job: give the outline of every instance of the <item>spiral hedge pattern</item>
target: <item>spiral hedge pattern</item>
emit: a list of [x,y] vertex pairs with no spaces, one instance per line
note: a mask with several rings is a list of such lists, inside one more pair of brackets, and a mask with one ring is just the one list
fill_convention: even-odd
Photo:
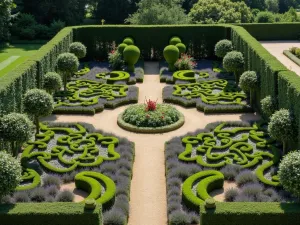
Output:
[[216,80],[204,81],[197,83],[184,84],[180,84],[174,85],[174,89],[173,95],[184,98],[188,100],[195,98],[201,98],[202,101],[207,104],[236,104],[245,105],[245,101],[247,97],[245,93],[239,92],[236,86],[232,83],[225,80]]
[[24,150],[21,159],[22,165],[26,166],[29,160],[35,159],[48,171],[58,173],[64,173],[71,172],[78,168],[82,168],[99,166],[104,160],[115,160],[120,158],[120,155],[114,150],[119,141],[118,138],[112,137],[106,137],[99,133],[92,133],[88,134],[86,129],[81,124],[76,124],[76,128],[56,127],[48,127],[47,125],[40,123],[42,134],[37,134],[37,141],[28,141],[28,145]]
[[200,133],[196,136],[187,136],[182,139],[182,142],[185,147],[185,151],[178,156],[179,160],[187,162],[195,162],[202,166],[212,168],[221,168],[228,164],[234,164],[254,170],[258,179],[265,184],[273,186],[279,186],[279,180],[277,175],[271,175],[268,171],[279,163],[280,157],[280,151],[276,146],[275,140],[271,139],[268,134],[266,129],[257,124],[248,127],[244,126],[238,127],[231,126],[225,122],[219,125],[209,133]]
[[181,70],[179,71],[178,71],[173,74],[173,78],[175,82],[178,80],[184,81],[188,81],[193,83],[196,82],[197,79],[202,78],[209,78],[209,73],[205,72],[199,72],[191,70]]
[[130,74],[128,72],[122,71],[113,71],[111,72],[104,72],[96,74],[96,78],[103,79],[107,81],[107,83],[111,84],[118,81],[124,81],[128,82],[130,77]]

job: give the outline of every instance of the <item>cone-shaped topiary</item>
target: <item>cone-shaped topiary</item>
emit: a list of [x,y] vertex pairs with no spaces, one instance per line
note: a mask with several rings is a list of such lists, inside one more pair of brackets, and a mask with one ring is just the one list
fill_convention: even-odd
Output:
[[228,53],[227,53],[223,59],[223,67],[229,72],[234,72],[235,77],[237,85],[239,82],[239,72],[241,72],[243,68],[244,64],[244,60],[243,55],[241,52],[236,51],[232,51]]
[[130,72],[134,72],[134,66],[137,62],[140,56],[140,50],[137,46],[131,45],[130,45],[125,48],[123,54],[124,60],[127,64],[129,73]]
[[70,45],[69,49],[70,53],[72,53],[79,59],[83,58],[85,57],[87,52],[86,48],[85,44],[84,46],[81,42],[74,42]]
[[134,45],[134,41],[133,38],[129,37],[127,37],[123,40],[123,44],[124,43],[128,45]]
[[170,45],[175,45],[182,42],[180,38],[176,36],[175,36],[171,38],[169,42]]
[[175,71],[175,67],[174,65],[178,59],[179,57],[180,52],[178,48],[177,47],[173,45],[168,45],[170,46],[165,47],[163,54],[164,54],[164,57],[167,62],[169,66],[169,71]]
[[220,40],[220,41],[216,43],[215,48],[215,55],[218,57],[223,58],[227,53],[232,51],[233,50],[233,46],[231,41],[226,39],[222,40]]
[[185,44],[181,43],[179,43],[175,45],[179,50],[180,51],[180,55],[185,53],[186,52],[186,48]]
[[128,45],[124,43],[121,43],[118,47],[117,49],[120,54],[123,55],[124,50]]

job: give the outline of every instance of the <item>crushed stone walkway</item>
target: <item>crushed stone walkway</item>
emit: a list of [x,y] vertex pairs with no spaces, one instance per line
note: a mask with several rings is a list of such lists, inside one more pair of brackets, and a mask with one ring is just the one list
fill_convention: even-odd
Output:
[[300,48],[300,41],[295,40],[293,41],[260,41],[260,42],[265,49],[266,49],[274,56],[284,65],[290,70],[294,71],[299,77],[300,75],[300,67],[286,56],[283,53],[284,50],[288,50],[292,47],[296,47]]
[[[174,137],[182,135],[203,128],[209,123],[220,121],[245,121],[258,120],[260,117],[254,114],[229,114],[205,115],[195,108],[187,109],[179,106],[175,106],[180,112],[184,114],[186,122],[182,127],[177,130],[168,133],[160,134],[139,134],[126,131],[120,128],[117,124],[117,116],[129,106],[124,106],[111,110],[105,110],[101,113],[92,116],[80,115],[55,115],[45,118],[45,121],[70,122],[83,122],[93,124],[96,129],[100,129],[126,138],[135,143],[135,149],[136,155],[133,170],[133,176],[131,185],[130,202],[130,212],[128,225],[167,225],[167,205],[165,172],[164,153],[164,143]],[[144,103],[145,98],[156,100],[160,103],[162,102],[162,89],[167,85],[159,81],[159,68],[157,62],[145,62],[145,76],[144,83],[136,85],[139,87],[139,103]]]

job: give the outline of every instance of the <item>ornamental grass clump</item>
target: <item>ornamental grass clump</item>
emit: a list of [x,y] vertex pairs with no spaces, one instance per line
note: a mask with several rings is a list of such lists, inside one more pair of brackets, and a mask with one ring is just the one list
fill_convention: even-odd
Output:
[[279,171],[278,173],[280,182],[285,190],[289,192],[293,195],[298,198],[300,198],[300,151],[298,150],[299,151],[294,151],[287,154],[282,160],[279,166]]
[[181,58],[178,59],[175,63],[175,65],[176,69],[181,70],[193,70],[197,65],[197,63],[196,63],[194,58],[187,54],[181,54]]

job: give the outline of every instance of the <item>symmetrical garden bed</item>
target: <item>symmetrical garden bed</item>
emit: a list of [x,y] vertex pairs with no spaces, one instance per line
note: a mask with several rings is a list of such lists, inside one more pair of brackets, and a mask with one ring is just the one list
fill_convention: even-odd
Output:
[[223,188],[224,182],[236,182],[237,188],[226,190],[225,197],[226,201],[250,202],[273,201],[283,201],[290,200],[289,195],[281,190],[278,177],[276,173],[281,154],[279,145],[272,139],[268,135],[264,124],[255,123],[251,124],[239,122],[221,122],[210,124],[203,130],[199,130],[181,137],[174,138],[166,143],[165,153],[166,163],[167,194],[168,198],[168,216],[170,223],[180,215],[189,222],[195,223],[199,221],[195,215],[199,212],[199,207],[206,199],[211,198],[210,193],[214,190]]
[[[64,201],[53,197],[55,186],[59,186],[62,182],[75,182],[76,187],[88,193],[87,198],[93,198],[98,203],[103,205],[105,224],[111,224],[110,221],[126,221],[128,216],[130,183],[132,175],[132,167],[134,159],[134,147],[133,143],[123,138],[119,138],[94,129],[91,125],[85,124],[40,124],[40,134],[36,135],[36,140],[29,141],[21,156],[21,160],[24,170],[21,184],[13,195],[4,198],[6,202],[33,201],[33,202],[56,201]],[[27,197],[18,197],[22,195]],[[117,214],[119,218],[115,218]]]

